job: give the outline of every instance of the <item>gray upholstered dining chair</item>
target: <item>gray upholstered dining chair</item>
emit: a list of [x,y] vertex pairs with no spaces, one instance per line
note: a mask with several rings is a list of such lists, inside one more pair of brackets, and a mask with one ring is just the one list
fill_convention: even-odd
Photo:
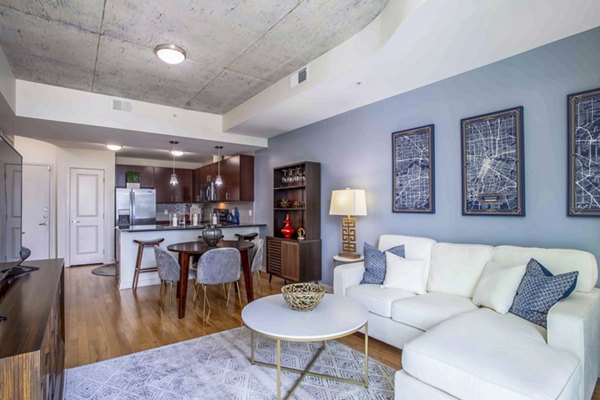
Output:
[[[213,285],[230,284],[226,293],[226,308],[229,303],[229,295],[231,291],[231,284],[235,283],[238,295],[240,306],[242,305],[239,286],[239,282],[241,275],[241,256],[239,250],[232,248],[217,248],[208,251],[201,256],[198,265],[196,272],[194,303],[195,305],[199,293],[198,286],[201,286],[203,291],[203,318],[208,318],[210,314],[211,310],[207,295],[207,285]],[[206,314],[206,306],[208,306],[208,314]]]
[[252,262],[251,269],[251,273],[258,275],[258,282],[259,292],[260,290],[262,293],[261,282],[260,268],[262,267],[264,258],[264,239],[258,238],[252,241],[255,245],[255,249],[254,256]]
[[159,277],[161,281],[160,296],[162,302],[163,290],[166,286],[167,290],[166,290],[169,302],[169,307],[171,306],[172,302],[174,284],[180,281],[180,267],[178,262],[172,254],[166,250],[165,250],[157,246],[154,249]]

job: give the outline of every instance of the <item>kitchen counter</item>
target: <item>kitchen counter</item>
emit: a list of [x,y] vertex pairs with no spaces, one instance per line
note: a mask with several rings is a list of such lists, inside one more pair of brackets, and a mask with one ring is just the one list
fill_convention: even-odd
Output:
[[[202,230],[206,229],[209,225],[204,224],[202,225],[188,225],[182,226],[160,225],[143,225],[135,226],[128,228],[120,228],[120,232],[138,232],[161,231],[191,230]],[[221,229],[229,229],[251,227],[265,227],[267,224],[253,223],[251,224],[241,224],[237,225],[233,224],[225,225],[217,225]]]
[[[190,225],[174,227],[166,225],[148,225],[144,226],[137,226],[125,229],[116,229],[116,252],[118,272],[118,289],[131,289],[132,286],[138,247],[134,240],[148,241],[162,238],[161,248],[166,248],[172,244],[199,240],[202,230],[206,229],[206,225],[194,226]],[[220,226],[225,240],[237,240],[235,234],[244,234],[259,233],[260,237],[264,238],[267,230],[266,224],[243,224],[239,225],[228,225]],[[158,285],[160,281],[156,272],[139,274],[138,287],[153,285]],[[142,268],[156,266],[154,251],[147,247],[142,256]]]

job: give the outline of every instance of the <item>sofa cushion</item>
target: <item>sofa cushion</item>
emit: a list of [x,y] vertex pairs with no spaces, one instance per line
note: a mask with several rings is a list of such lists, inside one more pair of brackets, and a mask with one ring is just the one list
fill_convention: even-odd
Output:
[[382,287],[387,288],[395,288],[404,290],[418,294],[422,294],[426,293],[427,274],[426,264],[425,260],[419,259],[407,259],[396,255],[386,250],[386,275]]
[[400,235],[381,235],[379,239],[378,248],[383,251],[399,245],[404,245],[405,249],[405,258],[412,259],[422,259],[426,261],[427,274],[429,274],[430,262],[432,249],[436,241],[432,239],[424,237],[420,237]]
[[573,383],[573,379],[581,380],[581,366],[577,358],[569,352],[548,346],[545,341],[545,329],[511,314],[499,314],[487,308],[483,308],[456,316],[438,325],[414,340],[405,345],[402,356],[402,364],[405,371],[414,377],[451,395],[463,399],[556,399],[563,395],[564,389],[569,391],[576,396],[560,398],[577,398],[578,382]]
[[472,298],[475,287],[486,263],[492,258],[493,246],[469,244],[438,243],[433,246],[428,284],[428,292],[439,292],[457,295]]
[[499,313],[504,314],[508,312],[511,307],[518,288],[525,273],[526,265],[506,266],[502,266],[490,260],[486,265],[476,287],[473,298],[473,303],[490,308]]
[[547,326],[547,318],[548,312],[552,306],[572,293],[576,285],[578,271],[569,272],[555,276],[534,259],[531,259],[527,265],[526,272],[519,286],[513,303],[510,309],[510,312],[532,322],[544,327]]
[[403,258],[405,254],[403,245],[396,246],[387,250],[384,252],[379,250],[375,247],[365,242],[363,247],[364,253],[364,266],[365,270],[361,284],[383,284],[386,273],[386,259],[385,252],[390,252]]
[[447,319],[455,315],[477,309],[477,307],[470,299],[465,297],[442,293],[427,293],[422,295],[401,299],[393,302],[392,307],[391,316],[393,320],[424,330],[427,330]]
[[346,296],[356,300],[362,304],[371,312],[378,315],[389,318],[391,315],[391,309],[393,301],[404,298],[415,296],[415,294],[413,293],[398,289],[383,288],[379,285],[371,284],[363,284],[359,285],[351,286],[346,289]]
[[507,246],[498,246],[494,248],[492,259],[497,263],[504,265],[512,265],[527,264],[530,259],[534,258],[546,267],[551,273],[555,275],[573,271],[578,271],[579,273],[575,290],[581,292],[588,292],[596,287],[598,276],[598,270],[596,258],[592,253],[585,251],[570,249],[544,248]]

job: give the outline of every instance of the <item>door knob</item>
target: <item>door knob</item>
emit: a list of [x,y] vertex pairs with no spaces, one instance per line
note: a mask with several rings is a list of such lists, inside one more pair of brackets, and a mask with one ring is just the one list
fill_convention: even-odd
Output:
[[71,222],[76,224],[80,222],[80,221],[73,219]]
[[38,224],[40,226],[45,226],[49,224],[47,222],[43,222]]

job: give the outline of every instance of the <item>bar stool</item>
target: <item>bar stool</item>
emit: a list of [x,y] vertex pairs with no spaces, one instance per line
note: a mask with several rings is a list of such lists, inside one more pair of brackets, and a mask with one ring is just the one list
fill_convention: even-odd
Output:
[[157,272],[158,270],[157,266],[152,267],[142,268],[142,262],[143,252],[146,247],[152,247],[159,246],[160,243],[164,241],[164,238],[159,238],[161,239],[149,240],[150,241],[133,240],[138,246],[137,258],[136,263],[133,282],[132,290],[137,290],[138,280],[141,273],[153,272]]
[[238,241],[241,241],[246,240],[251,242],[252,240],[258,236],[258,233],[254,232],[255,233],[245,234],[235,234],[235,235],[238,239]]

